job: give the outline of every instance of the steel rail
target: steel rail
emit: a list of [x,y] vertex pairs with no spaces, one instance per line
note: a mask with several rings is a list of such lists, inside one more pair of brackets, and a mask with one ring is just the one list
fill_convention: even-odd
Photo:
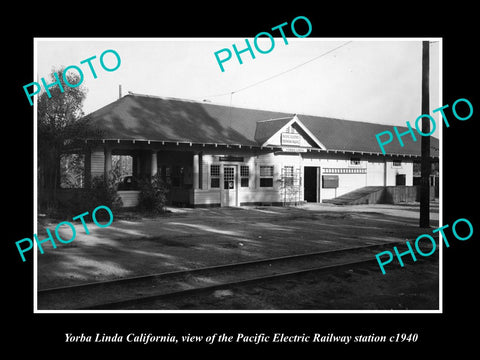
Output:
[[151,279],[158,277],[190,274],[212,270],[230,269],[243,266],[282,261],[286,260],[311,257],[320,255],[335,254],[351,251],[358,251],[370,249],[380,248],[402,244],[402,242],[389,242],[356,247],[343,248],[307,253],[281,256],[272,258],[245,261],[228,264],[223,264],[211,266],[195,268],[186,270],[181,270],[152,274],[121,278],[117,279],[95,282],[72,285],[50,288],[40,289],[36,292],[39,294],[44,294],[85,288],[94,287],[112,284],[126,283],[134,281]]
[[[214,272],[214,275],[228,277],[228,271],[248,271],[248,267],[278,264],[282,266],[287,266],[288,261],[295,261],[313,259],[312,261],[333,261],[329,255],[365,256],[364,251],[386,248],[391,248],[396,245],[403,244],[402,242],[383,242],[383,243],[354,247],[343,248],[316,252],[283,256],[265,259],[252,260],[230,264],[217,265],[186,270],[173,271],[105,281],[39,290],[37,294],[38,299],[42,298],[44,302],[48,296],[86,291],[93,291],[99,287],[120,286],[125,284],[138,282],[139,285],[143,281],[167,281],[171,278],[171,285],[179,284],[178,278],[192,276],[198,276],[204,273]],[[376,263],[377,259],[373,255],[366,259],[336,263],[293,270],[224,282],[203,286],[196,286],[191,288],[159,292],[143,296],[129,297],[117,300],[98,302],[84,307],[74,308],[75,310],[98,309],[104,309],[121,306],[129,306],[133,304],[157,299],[204,291],[257,282],[313,272],[332,270],[348,266],[357,266],[361,264]]]
[[235,281],[212,285],[180,290],[167,293],[144,296],[123,300],[110,302],[106,302],[83,308],[79,308],[78,310],[103,310],[115,308],[122,306],[129,306],[154,300],[166,299],[171,297],[183,295],[189,295],[206,291],[212,291],[239,285],[252,284],[268,280],[273,280],[281,278],[286,278],[290,276],[299,275],[315,272],[319,272],[355,266],[362,264],[371,264],[376,263],[376,259],[368,259],[365,260],[329,265],[307,269],[298,270],[276,274],[268,275]]

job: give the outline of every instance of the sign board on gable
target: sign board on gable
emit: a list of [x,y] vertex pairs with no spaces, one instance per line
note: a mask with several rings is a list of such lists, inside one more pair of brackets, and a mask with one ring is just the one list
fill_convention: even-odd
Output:
[[300,134],[292,133],[281,133],[281,145],[292,146],[300,146],[301,144],[301,138]]

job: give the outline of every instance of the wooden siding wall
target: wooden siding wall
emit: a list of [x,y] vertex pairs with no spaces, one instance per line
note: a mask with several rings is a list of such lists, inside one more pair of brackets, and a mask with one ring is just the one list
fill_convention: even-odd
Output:
[[[339,173],[332,173],[338,176],[339,180],[339,184],[338,188],[323,188],[320,183],[320,201],[337,197],[346,193],[362,187],[367,186],[367,173],[341,173],[339,170]],[[324,169],[352,169],[352,171],[356,171],[359,169],[367,169],[367,160],[361,158],[360,165],[351,166],[350,159],[355,156],[343,155],[338,155],[328,154],[323,159],[314,158],[313,155],[305,155],[303,161],[303,166],[313,166],[320,167],[322,176],[324,173]]]
[[[403,203],[420,202],[420,186],[387,186],[382,189],[378,191],[374,192],[363,198],[358,200],[357,204],[396,204]],[[431,187],[430,190],[430,199],[433,200],[435,199],[435,188]]]
[[138,205],[140,191],[132,190],[128,190],[122,191],[124,190],[116,192],[118,193],[118,194],[121,198],[123,203],[123,207],[133,207]]
[[385,186],[385,171],[386,165],[384,160],[368,160],[367,165],[367,186]]
[[[406,186],[413,186],[413,162],[402,160],[401,166],[393,166],[393,161],[373,156],[359,156],[361,165],[352,165],[349,160],[356,157],[348,154],[321,153],[321,159],[318,154],[310,153],[291,154],[281,153],[254,154],[243,151],[228,151],[217,149],[208,154],[202,152],[200,168],[201,177],[198,189],[192,189],[178,195],[182,203],[211,206],[221,204],[221,196],[220,189],[211,189],[210,165],[214,164],[223,165],[236,165],[237,187],[236,186],[237,204],[248,203],[282,203],[284,199],[281,182],[282,168],[286,166],[292,166],[298,170],[302,178],[298,200],[303,201],[304,166],[311,166],[320,167],[322,176],[324,168],[337,169],[366,169],[366,173],[339,173],[339,187],[335,189],[323,189],[320,183],[320,201],[333,198],[365,186],[395,186],[396,174],[406,174]],[[104,155],[102,149],[95,149],[91,155],[91,170],[92,176],[102,176],[104,171]],[[274,166],[273,186],[269,188],[260,187],[260,166]],[[138,195],[133,192],[125,192],[121,195],[125,206],[135,206],[138,202]],[[249,186],[242,188],[240,184],[240,166],[249,166]],[[175,153],[176,158],[180,159],[183,165],[190,166],[190,154],[181,154]],[[219,156],[243,157],[243,161],[220,161]],[[163,164],[169,157],[166,153],[159,157],[159,165]],[[186,176],[190,180],[191,176]]]
[[[297,154],[282,154],[276,155],[272,153],[264,154],[256,156],[239,153],[231,156],[243,157],[244,162],[228,161],[229,162],[218,161],[218,154],[202,154],[202,183],[200,189],[195,189],[193,194],[194,200],[194,204],[198,206],[212,206],[221,204],[221,189],[214,188],[210,188],[211,182],[210,165],[221,165],[220,177],[221,187],[223,186],[222,179],[222,167],[232,165],[236,166],[236,193],[238,205],[257,203],[273,203],[278,204],[283,202],[285,198],[280,180],[283,166],[292,166],[302,174],[301,157]],[[260,187],[260,166],[273,166],[273,170],[274,174],[272,187]],[[249,180],[248,187],[241,187],[240,166],[248,166],[249,170]],[[300,185],[300,192],[296,199],[303,200],[303,187]]]
[[386,186],[396,186],[396,174],[402,174],[406,175],[406,181],[405,186],[413,186],[413,162],[407,162],[403,160],[401,163],[401,166],[397,167],[398,166],[393,166],[393,161],[386,161]]
[[201,168],[202,176],[202,183],[200,184],[199,185],[201,189],[205,189],[205,190],[209,188],[209,166],[211,165],[204,163],[206,162],[202,162]]
[[92,178],[98,176],[103,176],[104,174],[104,155],[103,150],[101,151],[96,151],[92,152],[91,157],[91,172]]

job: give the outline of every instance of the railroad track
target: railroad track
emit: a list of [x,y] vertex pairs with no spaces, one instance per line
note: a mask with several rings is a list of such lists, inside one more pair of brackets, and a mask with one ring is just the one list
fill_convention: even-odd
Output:
[[375,254],[384,250],[391,250],[394,246],[403,244],[390,242],[379,244],[287,256],[193,269],[141,276],[63,287],[39,290],[37,294],[37,306],[39,310],[91,310],[118,309],[140,303],[174,296],[189,295],[193,293],[224,288],[231,286],[259,282],[313,272],[339,271],[349,268],[376,263]]

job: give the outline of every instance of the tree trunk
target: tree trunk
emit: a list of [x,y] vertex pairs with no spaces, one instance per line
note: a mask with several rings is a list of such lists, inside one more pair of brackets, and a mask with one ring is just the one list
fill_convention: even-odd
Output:
[[39,191],[44,191],[45,196],[42,198],[46,201],[46,205],[51,204],[55,202],[57,198],[56,193],[60,183],[60,158],[59,151],[54,147],[46,151],[43,151],[42,157],[39,157],[39,174],[41,174],[41,178],[39,178],[39,183],[41,184],[41,188],[39,188]]

